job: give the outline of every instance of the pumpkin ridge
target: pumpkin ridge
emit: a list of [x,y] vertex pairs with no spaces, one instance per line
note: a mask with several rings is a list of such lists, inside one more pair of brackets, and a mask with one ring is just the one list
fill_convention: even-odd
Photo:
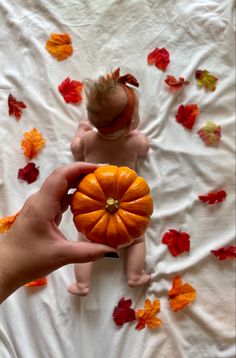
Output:
[[[146,217],[145,215],[141,215],[134,213],[128,211],[123,209],[119,209],[119,211],[121,211],[126,212],[135,216],[138,218],[147,219],[149,222],[150,217]],[[127,230],[127,231],[131,237],[133,236],[131,232],[129,231],[128,226],[128,222],[126,223],[123,218],[119,215],[119,216],[124,224]],[[143,233],[142,233],[138,236],[136,237],[139,237],[143,235]]]
[[[96,201],[98,201],[96,195],[93,195],[93,194],[91,191],[88,196],[88,193],[84,190],[82,189],[84,188],[79,188],[79,191],[90,198]],[[106,196],[100,184],[97,179],[96,177],[97,184],[101,190],[105,198],[106,198]]]
[[[104,177],[104,173],[102,171],[102,176],[100,173],[101,171],[106,169],[106,166],[97,168],[93,173],[100,187],[106,198],[110,197],[114,198],[113,197],[116,192],[116,190],[118,183],[119,178],[118,171],[118,167],[117,167],[113,165],[109,165],[109,168],[113,168],[115,171],[111,174],[114,174],[111,176],[112,180],[113,194],[111,195],[110,193],[106,193],[107,187],[107,182],[106,182]],[[103,186],[104,184],[104,188]]]

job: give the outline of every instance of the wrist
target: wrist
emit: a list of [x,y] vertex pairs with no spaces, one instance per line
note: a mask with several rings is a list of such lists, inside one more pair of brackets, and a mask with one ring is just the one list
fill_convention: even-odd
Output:
[[7,242],[7,237],[0,241],[0,304],[9,296],[21,286],[22,285],[18,282],[18,278],[17,275],[15,271],[15,264],[13,259],[12,261],[12,256],[9,248]]

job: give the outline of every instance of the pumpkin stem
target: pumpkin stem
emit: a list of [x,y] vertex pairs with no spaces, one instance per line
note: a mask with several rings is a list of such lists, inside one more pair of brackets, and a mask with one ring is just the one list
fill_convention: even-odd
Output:
[[106,201],[106,207],[105,207],[108,212],[110,213],[114,213],[118,210],[119,206],[119,201],[115,199],[111,198],[108,198]]

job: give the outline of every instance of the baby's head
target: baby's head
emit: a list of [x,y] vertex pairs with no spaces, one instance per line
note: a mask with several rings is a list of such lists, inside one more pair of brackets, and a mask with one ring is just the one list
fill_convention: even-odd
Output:
[[122,84],[120,80],[126,76],[119,77],[119,69],[113,73],[114,74],[99,77],[96,81],[87,81],[85,85],[85,90],[87,97],[87,105],[88,119],[102,134],[107,135],[123,130],[125,132],[135,129],[138,125],[139,121],[138,100],[137,93],[131,88],[126,85],[124,80]]

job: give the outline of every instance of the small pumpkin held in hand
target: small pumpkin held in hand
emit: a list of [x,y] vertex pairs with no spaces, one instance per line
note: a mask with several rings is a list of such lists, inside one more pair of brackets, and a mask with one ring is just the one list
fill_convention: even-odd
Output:
[[71,206],[71,210],[73,214],[73,220],[78,231],[85,235],[87,239],[93,242],[106,244],[112,247],[117,248],[131,244],[137,238],[143,235],[149,223],[149,220],[153,210],[153,201],[150,195],[150,190],[145,180],[137,175],[135,171],[127,167],[108,166],[98,167],[94,172],[87,175],[80,181],[76,191],[73,195]]

